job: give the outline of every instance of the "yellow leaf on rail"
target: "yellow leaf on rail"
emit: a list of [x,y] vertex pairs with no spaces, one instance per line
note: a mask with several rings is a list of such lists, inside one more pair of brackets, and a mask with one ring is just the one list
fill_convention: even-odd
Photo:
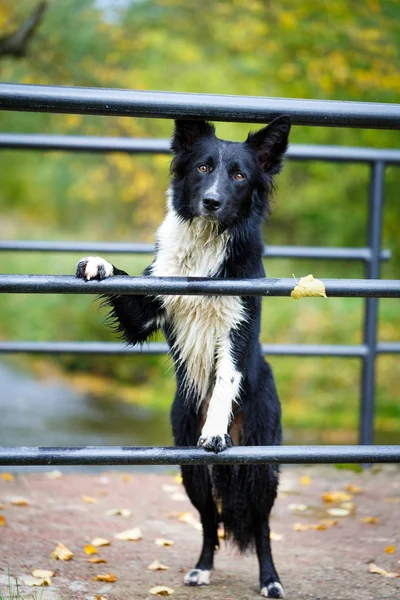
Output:
[[322,297],[327,298],[324,284],[319,280],[314,278],[312,274],[301,278],[291,293],[291,297],[297,300],[306,297]]

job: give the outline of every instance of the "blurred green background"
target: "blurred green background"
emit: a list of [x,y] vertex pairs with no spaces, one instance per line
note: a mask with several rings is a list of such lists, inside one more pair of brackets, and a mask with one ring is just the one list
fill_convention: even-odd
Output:
[[[182,0],[70,0],[66,2],[48,1],[48,6],[23,58],[0,54],[0,80],[26,83],[385,102],[400,102],[400,3],[396,0],[368,0],[364,2],[291,0],[277,2],[208,0],[192,4]],[[165,157],[1,151],[0,236],[4,239],[123,241],[151,241],[163,216],[170,158]],[[363,246],[366,242],[369,166],[288,161],[277,182],[273,213],[265,232],[267,244]],[[273,357],[272,362],[282,402],[286,441],[347,443],[357,440],[360,364],[358,359]],[[89,394],[167,411],[175,388],[168,357],[117,357],[64,356],[58,357],[14,357],[7,360],[32,370],[39,377],[60,376]],[[25,340],[116,340],[89,296],[0,296],[0,339]],[[264,301],[262,341],[270,343],[361,343],[364,301],[357,299],[302,300],[270,299]],[[157,137],[171,136],[172,123],[168,120],[2,112],[0,116],[0,130],[10,132]],[[377,441],[400,443],[399,356],[381,356],[377,362]],[[399,133],[391,131],[293,127],[290,142],[399,148]],[[386,167],[383,246],[392,250],[393,260],[382,267],[384,278],[399,278],[400,168]],[[267,259],[266,269],[269,276],[363,277],[363,266],[356,263]],[[72,274],[79,255],[1,253],[0,272]],[[37,5],[36,0],[0,0],[0,37],[15,31]],[[387,341],[400,340],[399,300],[381,300],[379,311],[379,339]],[[132,274],[139,274],[151,257],[106,257]],[[250,126],[228,123],[216,126],[219,136],[244,140]]]

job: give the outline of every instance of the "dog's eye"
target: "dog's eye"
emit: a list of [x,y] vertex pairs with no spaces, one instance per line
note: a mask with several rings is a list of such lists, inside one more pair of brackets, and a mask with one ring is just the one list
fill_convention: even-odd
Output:
[[202,164],[198,166],[198,170],[202,173],[206,173],[209,169],[207,165],[203,164]]
[[239,172],[236,172],[234,176],[234,179],[238,180],[239,181],[245,180],[244,179],[245,177],[243,173]]

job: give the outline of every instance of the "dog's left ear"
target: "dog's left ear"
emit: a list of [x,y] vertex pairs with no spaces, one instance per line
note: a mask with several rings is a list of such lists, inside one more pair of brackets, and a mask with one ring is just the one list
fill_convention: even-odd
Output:
[[257,153],[260,165],[263,170],[273,174],[279,173],[281,169],[283,156],[287,149],[288,145],[288,138],[291,125],[289,116],[283,115],[273,120],[269,125],[255,133],[249,133],[246,143]]
[[198,138],[203,137],[215,136],[215,129],[213,125],[205,121],[185,120],[180,119],[175,121],[175,128],[171,143],[171,148],[174,154],[188,150]]

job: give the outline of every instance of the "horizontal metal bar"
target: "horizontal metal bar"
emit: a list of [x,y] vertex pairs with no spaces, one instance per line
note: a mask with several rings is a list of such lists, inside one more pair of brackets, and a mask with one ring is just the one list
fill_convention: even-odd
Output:
[[[128,346],[124,343],[112,342],[62,342],[0,341],[0,353],[13,354],[21,353],[42,354],[60,354],[64,353],[83,354],[104,354],[109,355],[138,354],[154,355],[165,354],[170,350],[166,343],[149,343],[142,346]],[[264,354],[271,356],[290,356],[355,357],[364,357],[368,351],[367,347],[362,345],[317,345],[271,344],[263,344],[262,349]],[[392,353],[400,353],[400,343],[398,349],[394,348]]]
[[400,129],[400,104],[392,104],[276,98],[245,96],[215,95],[153,91],[143,91],[96,88],[66,87],[47,86],[5,83],[0,85],[0,109],[4,110],[122,116],[133,117],[208,119],[219,121],[246,122],[265,123],[282,114],[286,114],[291,117],[293,124],[342,127]]
[[377,352],[381,354],[396,354],[400,353],[400,342],[382,342],[377,344]]
[[[73,276],[41,275],[0,275],[0,293],[37,293],[96,294],[109,295],[116,294],[149,295],[215,295],[268,296],[289,296],[295,285],[295,281],[291,278],[228,279],[208,278],[184,278],[115,276],[101,281],[84,281]],[[323,279],[327,297],[400,297],[400,280],[327,279]]]
[[[104,253],[121,254],[125,253],[146,254],[152,254],[156,251],[154,244],[140,243],[93,242],[36,241],[24,240],[2,240],[0,244],[0,251],[12,251],[59,252]],[[368,261],[372,258],[370,248],[311,247],[301,246],[265,246],[263,256],[270,258],[295,258],[314,259],[359,260]],[[391,260],[391,250],[382,250],[380,256],[381,260]]]
[[[118,152],[134,154],[171,154],[170,139],[90,136],[56,135],[52,134],[30,134],[0,133],[0,148],[12,150],[27,150],[89,152],[101,153]],[[381,161],[390,164],[400,164],[400,151],[396,149],[381,149],[347,146],[292,144],[286,155],[287,159],[322,161],[367,163]]]
[[262,464],[271,463],[275,464],[352,463],[400,463],[400,446],[268,446],[234,447],[217,454],[195,447],[176,448],[172,447],[98,447],[74,447],[62,448],[40,447],[0,447],[0,465],[26,466],[31,465],[179,465],[220,464]]

